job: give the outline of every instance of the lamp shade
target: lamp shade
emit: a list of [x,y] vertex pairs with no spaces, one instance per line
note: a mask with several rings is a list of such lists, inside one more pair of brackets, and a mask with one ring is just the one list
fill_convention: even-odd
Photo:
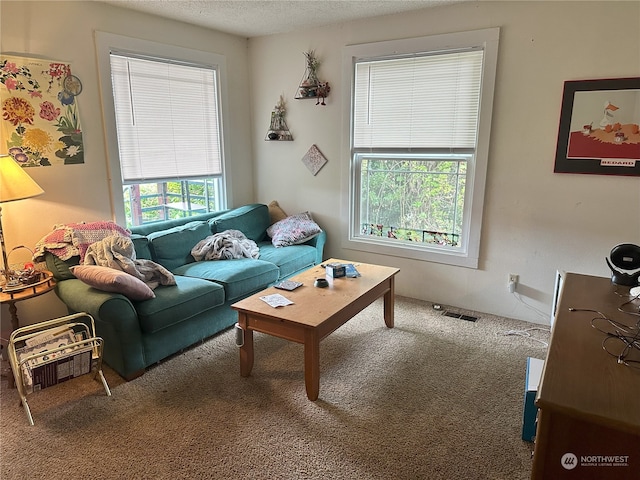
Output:
[[11,156],[7,155],[0,155],[0,203],[24,199],[37,196],[44,193],[43,189],[35,182]]

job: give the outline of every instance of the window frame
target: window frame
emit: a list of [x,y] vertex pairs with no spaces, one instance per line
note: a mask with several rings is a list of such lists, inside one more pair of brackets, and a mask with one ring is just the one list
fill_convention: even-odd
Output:
[[[226,208],[231,197],[231,184],[226,163],[229,156],[229,143],[225,126],[229,124],[229,116],[227,102],[223,100],[227,98],[227,76],[226,57],[220,54],[180,47],[103,32],[95,31],[96,54],[99,72],[99,82],[103,113],[105,137],[107,149],[107,165],[112,214],[117,223],[126,225],[125,207],[122,176],[120,165],[119,152],[111,72],[110,53],[116,53],[135,56],[146,56],[213,67],[217,70],[222,166],[221,176],[223,188],[222,209]],[[181,179],[169,179],[165,181],[180,181]]]
[[[345,46],[343,50],[343,84],[348,87],[343,90],[343,133],[342,150],[347,157],[343,162],[341,211],[341,227],[346,234],[342,234],[342,247],[347,249],[473,268],[478,268],[481,231],[493,102],[497,64],[499,27],[488,29]],[[395,245],[367,236],[360,235],[360,187],[359,182],[360,172],[355,163],[356,150],[353,146],[353,104],[356,61],[361,60],[434,51],[458,50],[471,47],[484,49],[478,124],[478,130],[474,161],[468,163],[463,223],[466,235],[461,248],[450,248],[421,244],[409,245],[405,242]]]

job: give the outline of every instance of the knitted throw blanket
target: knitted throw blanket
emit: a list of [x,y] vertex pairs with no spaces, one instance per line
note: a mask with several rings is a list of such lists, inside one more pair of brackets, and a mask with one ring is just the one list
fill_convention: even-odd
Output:
[[75,256],[80,256],[80,263],[82,263],[89,245],[112,235],[130,237],[130,231],[110,221],[97,221],[99,222],[60,224],[54,225],[54,230],[38,241],[35,248],[33,257],[34,261],[40,262],[44,260],[44,253],[48,251],[63,260],[67,260]]
[[151,289],[155,289],[158,285],[176,285],[175,276],[164,267],[151,260],[145,259],[136,259],[136,255],[132,240],[127,237],[112,235],[90,245],[86,252],[83,263],[86,265],[95,265],[112,268],[129,274],[139,279],[149,286]]

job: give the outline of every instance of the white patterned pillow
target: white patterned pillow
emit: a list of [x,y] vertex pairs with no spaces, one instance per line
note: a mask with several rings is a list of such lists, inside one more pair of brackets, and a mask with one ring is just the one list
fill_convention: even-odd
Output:
[[283,247],[303,243],[315,237],[322,231],[312,218],[309,212],[305,212],[290,216],[273,224],[267,229],[267,233],[272,239],[272,244],[276,247]]

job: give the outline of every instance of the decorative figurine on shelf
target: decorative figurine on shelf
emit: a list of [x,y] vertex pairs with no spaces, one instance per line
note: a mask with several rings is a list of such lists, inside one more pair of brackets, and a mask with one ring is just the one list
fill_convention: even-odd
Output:
[[325,100],[326,96],[328,95],[330,91],[330,87],[328,83],[329,82],[319,82],[316,91],[317,100],[316,105],[320,104],[322,105],[326,105]]
[[280,95],[278,103],[275,105],[272,117],[273,122],[272,126],[272,130],[283,130],[285,123],[284,118],[286,111],[285,102],[282,95]]
[[319,60],[315,57],[315,53],[314,49],[304,53],[306,59],[307,67],[307,75],[306,80],[307,84],[313,86],[319,84],[319,79],[317,74],[320,64]]

